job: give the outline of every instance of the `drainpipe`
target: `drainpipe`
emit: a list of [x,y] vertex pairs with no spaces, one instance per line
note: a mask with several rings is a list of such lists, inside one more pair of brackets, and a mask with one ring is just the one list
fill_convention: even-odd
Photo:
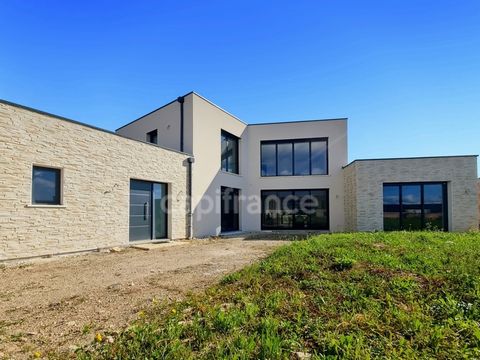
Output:
[[192,156],[187,159],[188,165],[188,195],[187,193],[188,199],[187,198],[188,204],[188,220],[189,224],[188,233],[188,239],[192,239],[193,237],[193,215],[192,194],[192,172],[193,164],[195,160]]
[[178,97],[177,100],[180,104],[180,151],[184,152],[184,97]]

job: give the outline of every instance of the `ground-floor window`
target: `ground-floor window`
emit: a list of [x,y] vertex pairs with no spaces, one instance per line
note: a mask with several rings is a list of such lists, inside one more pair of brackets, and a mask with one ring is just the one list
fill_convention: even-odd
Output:
[[306,230],[329,230],[329,193],[327,189],[303,189],[301,190],[265,190],[261,191],[262,205],[261,226],[263,230],[287,230],[291,229]]
[[428,183],[406,183],[384,184],[383,189],[384,231],[402,230],[448,230],[447,201],[447,184],[444,182],[430,182]]
[[136,180],[131,180],[130,185],[130,212],[129,235],[130,241],[136,241],[158,239],[163,239],[167,238],[167,184]]

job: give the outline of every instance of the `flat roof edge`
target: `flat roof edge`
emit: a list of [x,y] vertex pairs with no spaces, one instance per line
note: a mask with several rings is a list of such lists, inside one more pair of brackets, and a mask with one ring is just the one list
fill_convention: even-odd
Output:
[[430,159],[451,158],[462,158],[477,157],[480,155],[475,155],[469,154],[471,155],[456,155],[434,156],[429,156],[409,157],[387,158],[382,158],[360,159],[356,159],[352,161],[348,164],[341,168],[345,168],[351,165],[356,162],[371,161],[381,161],[402,160],[407,160],[426,159]]
[[348,121],[348,117],[343,117],[339,118],[335,118],[317,119],[300,120],[292,121],[286,121],[274,122],[262,123],[248,124],[248,126],[252,126],[271,125],[290,124],[295,123],[319,122],[338,121]]
[[122,138],[128,140],[141,143],[152,146],[184,155],[191,156],[193,155],[187,153],[159,145],[150,143],[145,141],[138,140],[126,137],[115,132],[88,124],[75,120],[54,114],[30,107],[2,99],[0,99],[0,103],[3,104],[21,109],[39,114],[45,116],[53,117],[53,118],[71,123],[84,127],[88,128],[102,132]]

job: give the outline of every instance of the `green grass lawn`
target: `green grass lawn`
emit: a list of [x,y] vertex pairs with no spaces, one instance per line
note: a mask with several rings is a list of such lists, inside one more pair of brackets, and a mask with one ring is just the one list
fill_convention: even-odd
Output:
[[323,235],[282,247],[266,259],[224,278],[222,282],[201,295],[190,296],[187,300],[173,304],[161,304],[144,315],[110,343],[99,341],[78,353],[80,358],[153,359],[227,358],[244,359],[251,358],[272,359],[295,358],[295,352],[309,353],[314,358],[409,358],[446,358],[455,359],[480,357],[480,233],[457,234],[441,233],[397,233],[366,233]]

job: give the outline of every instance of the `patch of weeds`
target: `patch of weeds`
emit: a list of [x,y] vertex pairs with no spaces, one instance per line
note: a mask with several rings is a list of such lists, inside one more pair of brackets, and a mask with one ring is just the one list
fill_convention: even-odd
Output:
[[86,324],[84,324],[81,331],[82,333],[82,335],[86,335],[90,333],[93,329],[93,325],[90,323]]
[[235,273],[229,274],[224,277],[221,281],[220,283],[223,285],[230,284],[235,282],[239,280],[240,278],[240,273],[236,272]]
[[19,333],[11,334],[10,337],[11,341],[14,342],[23,342],[25,337],[25,334],[21,332],[17,332]]

